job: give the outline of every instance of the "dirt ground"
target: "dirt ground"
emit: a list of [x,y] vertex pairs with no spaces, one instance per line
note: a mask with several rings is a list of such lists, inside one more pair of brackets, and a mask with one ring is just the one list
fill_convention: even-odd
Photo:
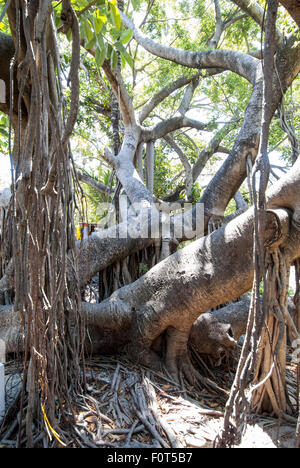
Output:
[[[67,442],[67,446],[75,447],[154,448],[212,448],[216,437],[221,428],[226,399],[234,374],[229,365],[224,365],[212,371],[207,363],[201,361],[202,371],[206,375],[201,385],[189,386],[183,381],[180,385],[172,381],[170,376],[132,365],[124,356],[92,358],[86,362],[86,372],[87,390],[77,403],[75,433]],[[262,416],[251,416],[240,443],[234,448],[293,448],[297,421],[279,421],[267,415]],[[6,364],[8,406],[11,406],[20,389],[21,375],[15,361]],[[11,415],[3,421],[0,439],[0,447],[16,448],[17,427],[16,418]],[[296,370],[290,363],[287,372],[289,393],[291,402],[296,404]],[[47,447],[58,446],[54,437],[51,442],[42,428],[36,428],[36,447]],[[23,427],[25,445],[25,426],[24,429]]]

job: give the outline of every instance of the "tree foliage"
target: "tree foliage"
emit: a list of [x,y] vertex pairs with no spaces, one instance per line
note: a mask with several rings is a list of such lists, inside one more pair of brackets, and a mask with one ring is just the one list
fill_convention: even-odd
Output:
[[[109,112],[112,93],[109,83],[101,68],[106,58],[114,70],[119,56],[121,60],[123,78],[137,111],[158,91],[182,76],[192,76],[193,71],[171,62],[151,56],[132,40],[132,31],[121,24],[116,2],[103,1],[91,2],[82,0],[72,2],[79,18],[82,43],[82,65],[80,75],[81,89],[80,106],[75,138],[73,142],[75,155],[79,165],[94,173],[99,170],[104,147],[112,142],[112,131]],[[208,77],[203,71],[188,114],[210,123],[211,133],[192,130],[176,131],[173,137],[186,155],[191,165],[195,163],[197,156],[206,146],[210,138],[225,122],[234,121],[238,124],[231,132],[225,132],[222,146],[231,150],[237,135],[238,126],[248,104],[251,93],[251,85],[238,75],[228,72]],[[136,21],[141,23],[144,33],[154,39],[185,50],[208,50],[216,25],[213,1],[152,2],[140,1],[125,6]],[[221,1],[223,23],[230,20],[232,24],[223,33],[218,47],[245,52],[259,50],[261,46],[260,26],[229,1]],[[155,146],[155,195],[161,199],[184,182],[184,167],[175,152],[163,140]],[[274,164],[278,164],[279,152],[284,165],[290,163],[292,152],[291,145],[280,123],[279,115],[274,116],[269,148],[274,149]],[[174,115],[186,90],[182,87],[162,101],[143,124],[149,127]],[[297,79],[285,98],[284,105],[288,123],[295,133],[299,135],[299,119],[295,105],[299,92],[299,84]],[[297,29],[286,11],[281,7],[278,22],[284,34],[293,34]],[[212,174],[225,157],[222,153],[217,153],[209,160],[212,167],[208,174]],[[63,38],[64,46],[62,55],[65,71],[68,67],[70,51]],[[60,4],[55,7],[56,25],[60,27]],[[208,178],[198,179],[197,184],[204,187]]]

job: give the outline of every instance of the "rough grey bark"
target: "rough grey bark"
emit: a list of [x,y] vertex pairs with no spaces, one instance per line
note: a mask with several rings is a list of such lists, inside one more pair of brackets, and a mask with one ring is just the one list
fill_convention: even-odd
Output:
[[[113,322],[118,323],[124,316],[129,322],[131,348],[142,350],[140,355],[147,364],[158,358],[152,354],[151,347],[160,340],[162,333],[168,330],[166,360],[174,371],[174,356],[183,355],[191,326],[200,315],[218,305],[239,297],[251,288],[253,279],[253,260],[252,256],[253,230],[253,209],[249,210],[227,225],[208,236],[197,241],[157,265],[138,281],[117,291],[111,298],[99,305],[83,304],[82,309],[88,317],[93,317],[94,333],[98,328],[98,335],[94,341],[103,349],[110,344],[113,335],[103,334],[103,317],[114,317]],[[300,181],[300,161],[298,160],[292,170],[270,190],[267,197],[268,207],[272,208],[281,207],[287,208],[292,215],[292,224],[286,211],[267,212],[267,229],[266,236],[271,243],[283,242],[291,262],[300,256],[299,215],[299,202],[298,197]],[[122,335],[122,345],[126,344]],[[100,325],[96,327],[99,319]]]
[[[79,261],[81,266],[80,271],[81,285],[85,286],[90,279],[99,271],[102,270],[119,259],[123,259],[131,253],[150,245],[155,242],[155,238],[144,238],[136,239],[124,236],[113,239],[109,230],[105,230],[102,232],[94,234],[89,238],[88,242],[83,244],[80,253]],[[300,212],[298,206],[297,195],[300,189],[299,176],[299,160],[295,165],[293,170],[284,175],[270,190],[267,196],[269,207],[274,208],[280,207],[292,209],[294,213],[293,215],[296,223],[300,223]],[[124,224],[119,226],[120,232],[127,232],[127,226]],[[189,216],[189,211],[186,215],[186,220]],[[114,232],[116,228],[112,228]]]
[[[122,288],[100,304],[92,304],[82,303],[81,310],[87,322],[94,352],[115,351],[127,345],[129,351],[143,363],[149,365],[159,365],[160,357],[153,349],[162,351],[159,345],[160,341],[165,342],[167,347],[164,357],[166,364],[173,373],[185,356],[190,329],[197,318],[204,312],[222,303],[234,299],[250,289],[253,279],[252,246],[253,214],[249,211],[225,227],[204,238],[197,241],[158,264],[139,280],[132,284]],[[288,233],[289,217],[283,209],[276,212],[269,212],[267,218],[266,243],[283,242]],[[167,330],[167,336],[163,335]],[[240,255],[241,250],[244,254]]]
[[153,196],[154,184],[154,142],[150,140],[147,144],[146,155],[146,171],[147,187],[149,191],[151,196]]
[[[127,345],[136,358],[137,352],[141,360],[149,365],[159,364],[160,360],[159,355],[153,349],[162,351],[160,343],[165,343],[166,349],[164,359],[170,370],[174,372],[175,367],[186,357],[186,346],[191,326],[200,315],[218,305],[234,299],[251,289],[253,278],[252,243],[253,239],[253,213],[251,209],[232,222],[208,236],[197,241],[163,261],[134,283],[119,290],[108,299],[100,304],[82,304],[81,310],[91,328],[90,333],[94,351],[115,350]],[[291,262],[300,256],[299,215],[299,202],[298,197],[300,181],[300,160],[291,171],[271,189],[268,195],[268,205],[273,208],[280,206],[288,209],[293,215],[293,223],[290,223],[289,214],[284,210],[267,213],[267,244],[283,241]]]
[[143,153],[144,145],[145,144],[141,143],[138,146],[137,151],[137,155],[138,173],[140,178],[144,183],[144,170],[143,157]]
[[[261,85],[258,79],[253,94],[246,112],[244,124],[234,147],[229,157],[207,188],[201,200],[205,205],[208,220],[212,213],[222,214],[228,202],[234,195],[236,190],[245,178],[246,168],[245,160],[249,153],[255,157],[259,141],[258,134],[260,109],[259,102],[261,95]],[[95,273],[113,262],[123,251],[125,256],[129,254],[131,249],[136,250],[150,244],[148,239],[135,242],[131,239],[119,240],[108,247],[109,233],[105,232],[99,236],[95,236],[90,240],[91,248],[90,253],[85,245],[83,255],[87,259],[91,259],[91,266],[86,266],[89,261],[85,263],[86,268],[80,273],[83,279],[81,285]],[[120,157],[113,160],[113,164],[126,185],[126,190],[130,196],[131,201],[143,200],[151,204],[151,197],[149,192],[145,192],[145,186],[133,169],[132,160],[139,137],[139,131],[137,127],[134,131],[128,132],[128,136],[125,140],[122,153],[126,158]],[[289,48],[289,53],[278,53],[278,66],[280,74],[284,77],[283,83],[288,84],[293,78],[299,65],[299,48],[297,44],[295,48]],[[125,92],[121,94],[124,108],[128,99]],[[130,108],[126,120],[132,121],[132,112]],[[275,90],[278,96],[278,87],[277,83]],[[116,250],[111,247],[115,244]]]
[[237,303],[231,304],[214,312],[208,312],[203,314],[196,320],[191,329],[189,340],[190,343],[199,353],[212,355],[217,358],[227,351],[237,347],[237,343],[240,337],[246,332],[250,303],[248,298]]
[[190,68],[201,69],[216,69],[216,68],[233,71],[244,77],[253,84],[255,81],[257,59],[253,58],[246,54],[229,50],[216,50],[201,52],[192,52],[178,49],[160,44],[147,37],[135,26],[133,22],[122,13],[120,15],[125,26],[133,30],[134,37],[140,45],[152,54],[162,58]]
[[[93,277],[99,272],[105,269],[117,261],[121,261],[133,253],[144,249],[155,242],[155,239],[151,237],[138,237],[128,235],[128,222],[123,222],[117,228],[113,227],[98,233],[93,233],[88,240],[82,243],[78,242],[79,256],[79,276],[81,288],[84,288]],[[132,218],[132,229],[134,229],[134,225],[136,221],[134,217]]]
[[[234,72],[246,78],[253,85],[253,93],[246,110],[243,124],[240,133],[230,154],[205,191],[200,201],[205,204],[206,223],[211,216],[223,216],[226,206],[233,197],[246,177],[246,163],[248,156],[254,161],[257,155],[259,144],[262,103],[263,80],[261,62],[246,54],[223,50],[215,50],[204,52],[189,52],[162,45],[146,37],[126,16],[122,14],[122,19],[126,27],[132,28],[134,36],[138,43],[149,52],[159,57],[193,68],[217,68]],[[276,72],[273,77],[273,95],[272,112],[274,113],[282,99],[282,95],[286,90],[300,70],[300,47],[295,38],[290,38],[287,43],[281,44],[277,51],[276,62]],[[150,138],[154,138],[153,133]]]
[[[242,335],[246,333],[248,319],[251,300],[250,296],[246,298],[222,308],[216,311],[204,313],[196,320],[191,329],[189,341],[196,349],[199,353],[213,355],[211,356],[219,357],[227,351],[236,348],[238,341]],[[296,318],[296,308],[291,298],[288,304],[288,312],[294,325]],[[289,326],[289,331],[290,341],[292,342],[294,338],[293,326]]]
[[81,182],[85,183],[94,188],[100,192],[106,195],[112,195],[114,191],[115,190],[111,187],[105,185],[100,182],[87,174],[79,170],[77,170],[77,174],[78,178]]
[[[189,345],[191,345],[201,354],[205,354],[218,358],[228,351],[236,349],[240,337],[245,334],[247,326],[250,304],[250,298],[246,298],[235,303],[233,303],[214,312],[207,312],[202,314],[194,323],[191,328],[189,338]],[[120,348],[128,342],[128,337],[131,331],[132,322],[132,318],[131,314],[107,314],[103,313],[100,319],[95,320],[92,314],[86,311],[84,303],[83,308],[89,329],[89,336],[87,340],[86,346],[89,352],[94,352],[98,348],[97,339],[102,320],[103,329],[107,329],[107,332],[111,334],[113,330],[114,338],[109,342],[105,343],[105,352],[110,352],[114,353]],[[6,353],[23,352],[23,342],[22,333],[19,315],[13,312],[13,306],[0,306],[0,339],[6,342]],[[289,301],[288,311],[294,323],[296,319],[296,309],[292,300]],[[293,333],[290,333],[290,343],[294,338]]]
[[[253,160],[256,156],[259,140],[259,134],[258,130],[260,118],[261,78],[260,62],[244,54],[238,55],[219,50],[221,51],[212,51],[206,54],[199,53],[204,66],[211,67],[211,61],[218,62],[218,69],[226,64],[231,70],[245,75],[248,69],[247,77],[254,85],[253,95],[246,111],[244,123],[239,136],[229,156],[220,170],[213,179],[205,191],[201,200],[205,205],[208,220],[212,215],[222,216],[225,208],[245,178],[246,174],[246,160],[250,153]],[[281,88],[286,89],[296,75],[299,70],[299,45],[290,43],[277,54],[278,66],[278,72],[281,78],[280,86],[274,79],[274,111],[281,98]],[[109,65],[105,64],[104,68],[116,93],[120,96],[123,117],[129,126],[135,125],[135,117],[131,102],[119,76],[110,70]],[[137,140],[144,139],[148,141],[156,138],[184,123],[185,118],[181,115],[159,125],[152,129],[137,128]],[[134,173],[126,161],[134,157],[130,155],[130,157],[122,160],[122,166],[117,167],[115,171],[123,171],[123,179],[129,180],[128,189],[133,184],[137,190],[143,190],[143,184],[137,183]],[[133,138],[127,146],[132,150],[131,143],[134,147],[138,144]],[[169,49],[164,47],[163,52],[168,57]],[[151,42],[151,47],[157,48],[157,44]],[[183,58],[182,51],[176,51]],[[199,168],[196,163],[195,174]],[[139,31],[136,37],[140,40]],[[191,121],[185,123],[192,125]],[[236,62],[240,62],[238,68]],[[126,171],[125,165],[129,166]],[[203,124],[199,126],[203,129]]]
[[223,164],[211,181],[205,190],[199,202],[204,203],[205,209],[209,216],[223,216],[227,205],[234,196],[247,175],[246,164],[248,156],[254,161],[258,152],[260,133],[263,85],[261,70],[258,73],[258,78],[246,110],[242,127],[233,148]]

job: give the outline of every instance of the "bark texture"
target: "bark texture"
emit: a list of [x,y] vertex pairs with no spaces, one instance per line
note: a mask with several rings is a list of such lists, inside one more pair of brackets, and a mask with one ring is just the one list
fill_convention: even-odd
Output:
[[299,1],[297,0],[280,0],[280,2],[287,10],[299,27],[300,25],[300,8]]

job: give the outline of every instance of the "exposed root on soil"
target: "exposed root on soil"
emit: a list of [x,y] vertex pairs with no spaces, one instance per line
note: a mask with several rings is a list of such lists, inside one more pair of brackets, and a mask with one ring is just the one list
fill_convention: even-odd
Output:
[[[74,408],[76,423],[74,427],[75,432],[68,437],[64,430],[63,421],[59,421],[60,433],[55,437],[50,431],[47,435],[45,428],[40,425],[41,418],[36,417],[33,423],[34,447],[60,447],[65,440],[66,446],[73,447],[161,448],[178,448],[187,446],[183,436],[170,425],[164,415],[164,408],[172,406],[176,409],[189,408],[198,418],[198,423],[202,418],[211,417],[221,417],[223,413],[219,402],[215,403],[218,399],[218,395],[201,393],[184,381],[181,385],[168,377],[161,372],[157,372],[132,364],[123,357],[119,358],[104,357],[91,359],[86,367],[87,392],[80,400],[74,402]],[[17,443],[17,435],[19,431],[19,399],[20,389],[17,385],[14,395],[14,401],[11,405],[2,424],[0,439],[0,446],[14,447]],[[25,422],[21,421],[22,446],[26,444]],[[213,405],[203,403],[204,398]]]
[[[59,438],[67,447],[82,448],[110,447],[115,448],[169,448],[202,447],[211,448],[222,422],[225,404],[224,393],[218,391],[223,387],[225,392],[229,391],[233,378],[234,368],[222,367],[207,369],[212,374],[211,378],[203,378],[190,361],[180,370],[180,383],[167,374],[134,364],[124,356],[91,358],[87,360],[86,371],[87,392],[73,403],[75,418],[74,430],[72,434],[64,428],[64,420],[58,420]],[[19,405],[20,383],[22,378],[21,371],[14,360],[6,365],[6,373],[10,375],[7,384],[7,393],[11,396],[7,413],[0,429],[0,447],[16,447],[19,428]],[[34,447],[58,447],[63,446],[52,433],[47,434],[37,414],[33,421]],[[288,385],[291,401],[297,403],[295,366],[289,366],[287,374]],[[296,420],[284,433],[282,443],[295,435]],[[255,421],[274,427],[278,427],[278,421],[265,417],[260,419],[256,417]],[[26,446],[25,421],[21,420],[21,446]],[[249,443],[253,443],[256,429],[251,427],[254,435]],[[264,430],[260,428],[259,438]]]

